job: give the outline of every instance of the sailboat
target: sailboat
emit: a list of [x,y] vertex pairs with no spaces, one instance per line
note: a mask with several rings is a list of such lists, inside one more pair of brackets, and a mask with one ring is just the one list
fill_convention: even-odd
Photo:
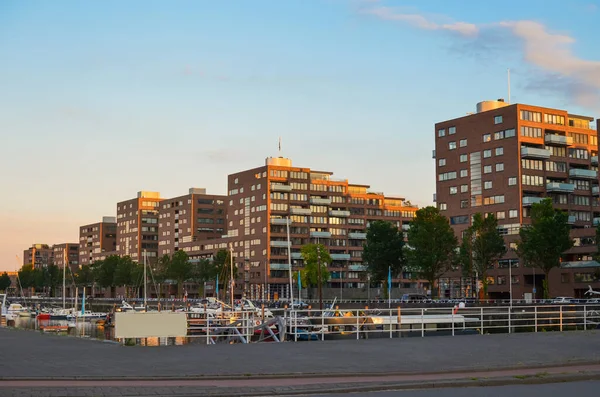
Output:
[[82,304],[81,311],[77,311],[73,313],[66,316],[66,319],[72,321],[72,320],[81,321],[89,321],[95,319],[106,319],[107,313],[101,312],[93,312],[85,309],[85,286],[83,289]]

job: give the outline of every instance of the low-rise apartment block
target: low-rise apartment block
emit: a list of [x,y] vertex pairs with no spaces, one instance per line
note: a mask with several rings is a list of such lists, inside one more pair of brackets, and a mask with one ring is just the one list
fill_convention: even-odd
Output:
[[23,252],[23,265],[31,264],[35,268],[42,268],[47,266],[53,263],[53,250],[51,246],[47,244],[34,244]]
[[56,244],[52,246],[53,254],[53,264],[57,266],[61,269],[67,264],[67,268],[74,272],[79,268],[79,243],[63,243],[61,244]]

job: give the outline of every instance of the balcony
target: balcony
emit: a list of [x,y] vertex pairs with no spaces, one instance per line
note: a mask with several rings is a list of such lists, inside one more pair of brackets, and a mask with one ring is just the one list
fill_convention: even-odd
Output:
[[544,198],[540,197],[523,197],[523,206],[531,206],[531,205],[536,203],[540,203]]
[[269,242],[271,247],[288,248],[288,241],[278,241],[274,240]]
[[596,226],[600,224],[600,217],[597,217],[593,218],[593,225]]
[[284,225],[291,224],[291,222],[289,219],[285,218],[272,218],[271,217],[270,222],[272,225]]
[[352,232],[348,233],[348,238],[351,239],[365,240],[367,235],[366,233],[356,232]]
[[593,170],[582,169],[576,168],[573,168],[569,169],[569,176],[573,178],[582,179],[597,179],[597,171]]
[[593,186],[592,189],[592,194],[595,195],[600,195],[600,187],[598,186]]
[[288,270],[290,269],[290,265],[288,264],[270,264],[270,270]]
[[404,231],[408,231],[410,228],[410,224],[402,224],[401,226],[401,230]]
[[568,183],[550,182],[552,183],[547,183],[546,188],[548,192],[562,192],[571,193],[575,190],[575,185],[573,184]]
[[291,254],[291,258],[294,259],[302,259],[302,256],[300,252],[292,252]]
[[345,254],[330,254],[332,260],[350,260],[351,257],[350,254],[343,253]]
[[350,215],[350,211],[344,210],[333,210],[329,211],[329,216],[338,217],[349,217]]
[[311,231],[310,233],[310,237],[319,238],[329,238],[331,237],[331,233],[326,231]]
[[555,134],[545,134],[545,143],[547,144],[568,146],[573,144],[573,138]]
[[292,191],[292,187],[290,185],[278,184],[271,184],[271,188],[270,186],[271,191],[278,192],[288,192]]
[[598,156],[592,156],[591,159],[591,163],[592,165],[596,165],[597,167],[598,163]]
[[570,224],[574,224],[576,221],[576,217],[573,215],[572,215],[568,216],[568,218],[567,223]]
[[295,215],[311,215],[311,210],[308,208],[290,208],[290,214]]
[[320,205],[330,205],[331,203],[331,199],[329,198],[312,197],[310,198],[310,202],[311,204]]
[[367,270],[367,266],[363,265],[349,265],[348,268],[349,271],[365,271]]
[[531,147],[522,147],[521,150],[521,157],[524,158],[543,159],[547,159],[549,158],[551,154],[550,150]]

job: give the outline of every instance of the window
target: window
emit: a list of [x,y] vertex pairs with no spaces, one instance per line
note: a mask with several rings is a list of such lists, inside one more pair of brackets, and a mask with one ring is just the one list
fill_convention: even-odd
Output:
[[496,163],[496,172],[500,172],[504,170],[504,163]]
[[483,142],[490,142],[491,140],[491,134],[484,134],[483,137]]
[[446,159],[444,158],[442,158],[438,160],[438,166],[440,166],[441,167],[446,165]]
[[569,158],[582,159],[588,159],[589,157],[589,152],[585,149],[579,149],[569,148]]
[[543,170],[543,161],[539,160],[522,159],[521,161],[523,170],[524,169],[541,170]]
[[515,136],[515,129],[507,129],[509,130],[499,131],[494,133],[494,139],[497,140],[513,137]]
[[575,189],[578,190],[589,190],[590,188],[590,181],[585,180],[581,180],[575,179],[577,180],[571,180],[571,184],[572,182],[575,186]]
[[456,149],[456,142],[454,141],[452,141],[448,143],[449,150],[452,150]]
[[534,112],[525,110],[521,110],[520,113],[520,119],[522,120],[536,122],[541,122],[541,113],[539,112]]
[[446,130],[444,129],[439,129],[438,132],[438,137],[444,137],[446,134]]
[[511,186],[513,186],[517,184],[517,178],[515,177],[509,177],[508,181],[508,185]]
[[505,211],[499,211],[496,213],[496,217],[498,220],[505,219],[506,213]]
[[569,133],[569,136],[572,137],[573,141],[573,143],[579,144],[583,144],[587,145],[588,143],[588,135],[586,134],[573,133]]
[[457,187],[455,186],[451,186],[449,189],[450,194],[452,195],[457,193]]
[[544,186],[545,181],[543,176],[529,175],[524,175],[526,174],[522,175],[522,184],[528,186]]
[[468,192],[468,186],[467,184],[463,184],[462,186],[461,184],[461,193],[465,193]]
[[467,162],[468,157],[467,154],[461,154],[460,157],[460,162]]
[[509,218],[517,218],[518,216],[518,210],[514,209],[513,210],[509,210]]
[[492,153],[491,149],[487,149],[489,150],[484,150],[483,155],[484,158],[488,158],[491,157],[491,151]]
[[448,131],[449,135],[452,135],[456,133],[456,127],[454,126],[450,127],[449,127]]
[[503,116],[499,115],[501,116],[495,116],[494,119],[494,124],[499,124],[503,122]]
[[521,126],[521,136],[535,138],[541,138],[542,136],[542,130],[541,128],[533,127]]
[[544,123],[558,125],[565,125],[565,120],[564,116],[557,115],[551,114],[544,114]]
[[561,283],[569,283],[570,281],[570,277],[569,273],[561,273]]
[[468,208],[469,206],[469,200],[461,200],[460,207],[461,209]]
[[484,166],[484,172],[485,174],[493,172],[492,171],[492,167],[491,165],[488,165]]
[[484,189],[491,189],[492,187],[492,181],[485,181],[484,184]]
[[505,202],[505,198],[504,195],[498,195],[496,196],[485,197],[484,200],[484,205],[502,204],[503,203]]
[[460,175],[461,179],[462,177],[466,177],[468,176],[468,172],[467,169],[461,169],[460,171]]
[[445,203],[440,203],[439,206],[440,211],[444,211],[447,210],[447,204]]
[[497,147],[495,150],[495,154],[496,156],[500,156],[503,155],[503,147]]
[[460,143],[460,147],[466,147],[467,145],[467,139],[461,139],[459,143]]
[[551,156],[562,157],[566,157],[566,149],[565,147],[547,146],[544,148],[551,151]]
[[456,216],[450,218],[450,224],[454,225],[457,224],[467,224],[469,221],[469,217],[467,216]]
[[571,197],[572,203],[573,205],[588,206],[590,205],[590,200],[588,196],[580,196],[574,195],[572,196]]
[[567,163],[563,162],[546,161],[546,171],[559,172],[566,172],[566,164]]
[[458,174],[454,171],[455,172],[451,172],[443,173],[439,174],[439,181],[442,181],[456,179],[457,175]]

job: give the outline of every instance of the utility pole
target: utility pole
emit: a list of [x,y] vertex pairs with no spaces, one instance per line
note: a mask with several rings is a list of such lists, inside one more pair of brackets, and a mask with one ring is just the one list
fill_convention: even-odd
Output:
[[320,245],[317,245],[317,262],[318,284],[318,288],[319,306],[319,310],[322,311],[323,310],[322,293],[322,284],[321,263],[321,258]]

